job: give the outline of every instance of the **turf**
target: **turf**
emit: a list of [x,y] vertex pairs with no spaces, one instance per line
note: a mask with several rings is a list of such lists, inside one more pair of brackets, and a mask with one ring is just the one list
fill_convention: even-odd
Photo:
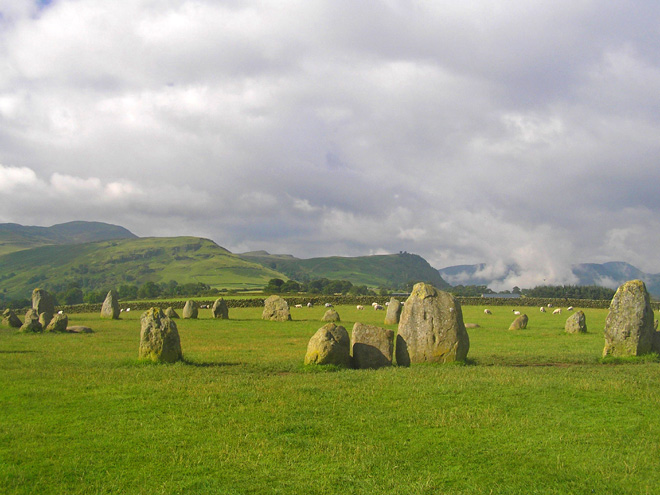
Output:
[[[494,316],[483,315],[483,307],[463,307],[465,321],[481,325],[471,330],[468,365],[395,367],[368,371],[302,367],[307,341],[320,326],[325,307],[293,309],[293,321],[286,323],[260,321],[260,309],[230,309],[230,320],[211,320],[209,310],[202,310],[198,321],[177,320],[186,362],[171,365],[144,364],[136,360],[139,336],[139,314],[123,314],[120,321],[99,320],[98,315],[71,315],[71,323],[94,327],[94,335],[26,335],[0,330],[0,493],[398,493],[556,493],[656,493],[660,480],[660,365],[655,358],[602,362],[604,310],[586,310],[589,334],[569,336],[562,331],[566,315],[529,313],[528,330],[508,331],[512,308],[494,308]],[[355,320],[381,325],[385,313],[339,306],[339,312],[349,333]]]

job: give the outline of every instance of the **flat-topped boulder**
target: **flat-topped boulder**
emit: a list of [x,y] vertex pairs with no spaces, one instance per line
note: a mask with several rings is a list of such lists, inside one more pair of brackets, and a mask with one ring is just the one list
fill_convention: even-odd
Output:
[[141,329],[139,351],[139,358],[145,360],[150,360],[156,362],[164,362],[169,363],[178,361],[183,359],[179,336],[177,327],[173,320],[167,317],[160,308],[153,307],[141,314]]
[[47,332],[55,332],[62,333],[67,331],[68,323],[68,316],[63,313],[59,313],[54,315],[50,322],[43,328]]
[[605,324],[605,344],[602,356],[613,356],[617,357],[632,356],[638,356],[652,352],[654,348],[655,333],[654,328],[654,315],[650,303],[650,298],[643,281],[639,280],[632,280],[621,285],[616,292],[611,302]]
[[387,306],[387,310],[384,322],[384,324],[398,324],[400,321],[401,312],[403,308],[403,306],[400,301],[392,297],[389,302]]
[[272,295],[266,299],[264,303],[264,309],[262,313],[262,319],[274,321],[290,321],[291,319],[290,310],[287,301],[277,295]]
[[351,360],[350,353],[350,338],[345,328],[334,323],[328,323],[322,327],[313,335],[308,344],[307,350],[304,361],[305,365],[315,364],[320,365],[326,365],[330,364],[345,367],[350,367]]
[[528,321],[528,317],[526,314],[522,314],[515,318],[514,320],[511,324],[509,328],[509,330],[513,330],[526,329],[527,327]]
[[194,300],[187,300],[182,311],[182,315],[183,319],[197,319],[198,315],[198,307]]
[[117,292],[113,289],[108,292],[108,293],[103,303],[100,314],[101,318],[112,319],[119,319],[120,310]]
[[20,328],[23,324],[18,316],[10,309],[8,308],[3,311],[2,317],[2,322],[3,326],[7,326],[13,328]]
[[469,338],[464,325],[462,311],[460,304],[453,295],[437,289],[431,285],[423,283],[417,283],[414,287],[402,310],[398,331],[396,349],[396,356],[397,364],[404,366],[417,363],[442,363],[466,360],[469,348]]
[[376,326],[356,322],[353,327],[351,339],[352,343],[353,367],[360,369],[372,369],[384,367],[392,365],[394,342],[394,331]]
[[228,307],[226,301],[222,298],[218,298],[214,303],[212,307],[212,312],[213,318],[220,319],[229,319],[228,312]]
[[587,333],[586,317],[583,311],[579,310],[567,318],[565,325],[565,332],[573,334],[578,333]]

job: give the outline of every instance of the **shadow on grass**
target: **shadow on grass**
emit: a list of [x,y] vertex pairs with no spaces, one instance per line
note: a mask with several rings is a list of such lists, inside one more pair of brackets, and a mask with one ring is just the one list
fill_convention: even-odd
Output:
[[0,350],[0,354],[23,354],[36,353],[39,351],[31,350]]
[[225,367],[238,366],[242,364],[237,362],[200,362],[189,360],[184,358],[181,363],[185,365],[190,366],[202,368],[218,368]]

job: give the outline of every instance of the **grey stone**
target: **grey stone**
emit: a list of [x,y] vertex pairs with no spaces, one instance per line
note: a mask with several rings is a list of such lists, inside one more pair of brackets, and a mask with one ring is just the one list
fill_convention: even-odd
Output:
[[619,287],[611,302],[605,325],[605,344],[602,356],[613,356],[617,357],[630,356],[639,356],[653,351],[654,337],[654,315],[650,305],[650,299],[643,280],[633,280],[625,283]]
[[396,359],[398,365],[405,366],[416,363],[441,363],[465,360],[469,349],[469,338],[463,322],[462,310],[460,304],[451,294],[437,289],[431,285],[423,283],[418,283],[405,303],[398,328],[396,348]]
[[287,321],[291,320],[290,310],[287,301],[277,295],[272,295],[265,300],[264,305],[264,309],[262,313],[262,319],[276,321]]
[[511,330],[526,329],[528,322],[528,318],[526,314],[521,314],[512,322],[509,328],[509,330]]
[[2,317],[2,325],[7,326],[14,328],[19,328],[23,325],[21,321],[15,313],[10,309],[8,308],[3,311]]
[[114,289],[109,291],[103,303],[101,311],[101,318],[115,319],[119,319],[120,311],[117,292]]
[[41,325],[44,330],[48,325],[52,319],[53,315],[49,313],[44,312],[39,314],[39,322]]
[[304,362],[306,365],[313,364],[323,365],[327,364],[331,364],[343,367],[350,367],[350,339],[346,330],[343,326],[338,326],[333,323],[328,323],[322,327],[313,335],[308,344]]
[[66,332],[68,325],[68,316],[63,313],[57,313],[53,317],[45,328],[45,332]]
[[226,301],[222,298],[218,298],[214,303],[212,307],[212,312],[213,318],[220,319],[229,319],[228,312],[228,307]]
[[183,309],[182,314],[183,319],[197,319],[198,315],[198,308],[196,303],[192,300],[188,300],[185,304]]
[[39,333],[43,331],[43,327],[39,321],[39,315],[35,309],[31,309],[27,311],[25,316],[25,320],[22,326],[20,327],[19,332],[26,333]]
[[90,327],[84,326],[71,326],[67,327],[66,331],[70,333],[94,333],[92,329]]
[[353,367],[360,369],[372,369],[384,367],[392,365],[394,344],[394,331],[376,326],[355,322],[352,332],[352,345]]
[[576,312],[567,319],[565,325],[565,332],[574,334],[575,333],[587,333],[586,316],[582,310]]
[[37,314],[46,313],[51,316],[55,313],[54,302],[53,298],[46,290],[37,288],[33,290],[32,297],[32,309],[36,310]]
[[321,321],[330,322],[337,322],[341,321],[339,315],[337,311],[331,308],[327,310],[321,320]]
[[384,324],[391,325],[400,323],[400,317],[403,306],[400,301],[394,298],[391,298],[387,308]]
[[139,350],[139,358],[159,362],[175,362],[183,359],[178,330],[174,321],[169,318],[158,308],[152,307],[141,315],[141,332]]
[[168,317],[172,319],[179,319],[179,316],[172,306],[169,307],[164,310],[164,314]]

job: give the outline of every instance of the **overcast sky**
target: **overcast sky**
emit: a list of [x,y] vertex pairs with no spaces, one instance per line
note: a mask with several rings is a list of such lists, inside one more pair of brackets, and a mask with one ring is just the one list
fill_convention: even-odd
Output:
[[260,249],[302,257],[390,253],[403,250],[422,255],[435,267],[486,262],[495,270],[515,261],[524,271],[506,283],[530,288],[539,283],[571,283],[570,263],[626,261],[650,273],[660,272],[660,4],[657,0],[613,1],[609,0],[319,1],[51,0],[0,0],[0,221],[43,226],[75,220],[97,220],[122,225],[140,236],[194,235],[210,238],[234,253]]

